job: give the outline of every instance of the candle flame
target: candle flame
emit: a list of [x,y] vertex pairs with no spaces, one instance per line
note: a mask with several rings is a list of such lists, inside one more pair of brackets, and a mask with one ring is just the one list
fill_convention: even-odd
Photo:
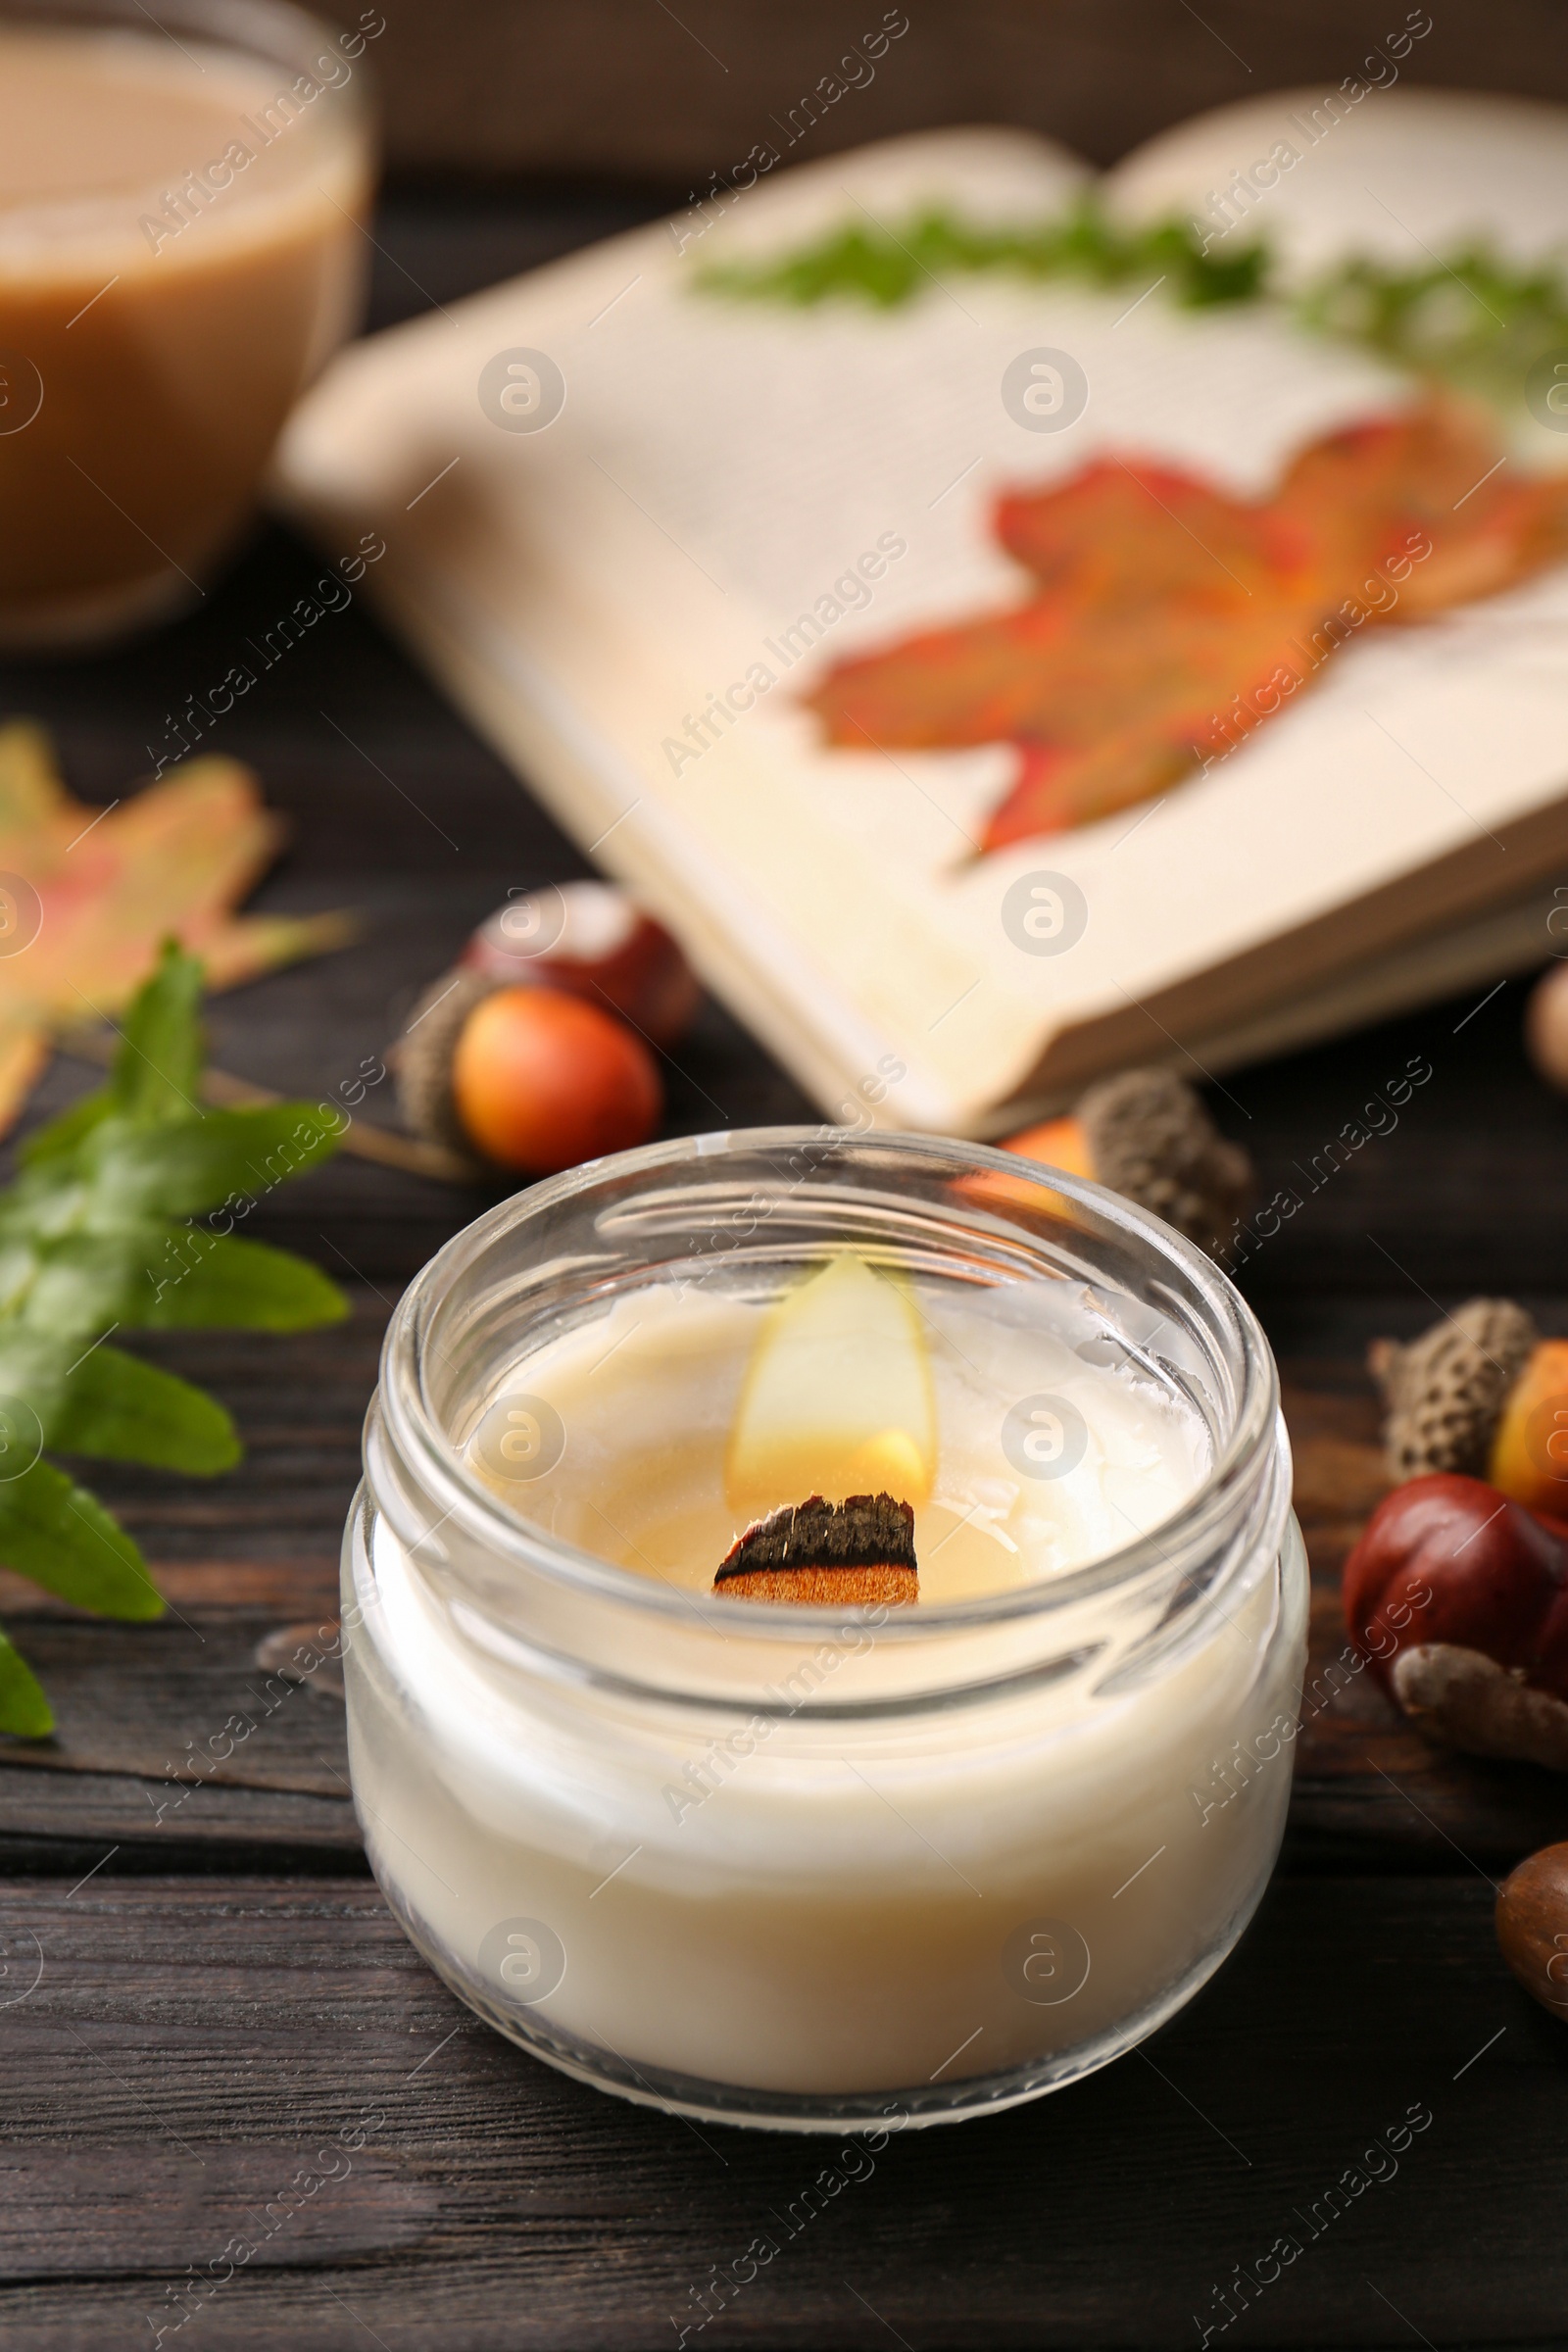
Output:
[[884,1492],[917,1506],[930,1499],[937,1453],[934,1398],[927,1351],[916,1308],[901,1281],[875,1272],[855,1254],[844,1254],[796,1285],[771,1312],[751,1358],[725,1459],[725,1496],[737,1513],[760,1514],[816,1494],[838,1501],[854,1494]]

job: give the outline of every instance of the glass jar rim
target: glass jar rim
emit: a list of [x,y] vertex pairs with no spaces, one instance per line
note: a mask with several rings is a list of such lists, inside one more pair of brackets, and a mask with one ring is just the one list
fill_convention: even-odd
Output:
[[[427,1495],[486,1550],[572,1592],[669,1621],[704,1622],[700,1594],[617,1565],[524,1519],[470,1469],[444,1429],[430,1398],[425,1352],[433,1318],[460,1270],[504,1235],[602,1188],[756,1152],[874,1149],[878,1153],[948,1162],[955,1177],[993,1176],[1076,1205],[1128,1242],[1168,1262],[1208,1306],[1210,1329],[1224,1336],[1235,1396],[1228,1428],[1215,1431],[1209,1469],[1189,1496],[1156,1528],[1079,1567],[1043,1581],[964,1599],[886,1612],[878,1640],[906,1643],[981,1631],[1017,1619],[1041,1617],[1130,1585],[1175,1554],[1211,1549],[1233,1518],[1261,1488],[1284,1443],[1273,1352],[1250,1307],[1215,1261],[1149,1210],[1090,1180],[1052,1168],[1004,1151],[956,1139],[877,1129],[783,1126],[692,1135],[584,1163],[510,1196],[450,1239],[408,1287],[394,1311],[383,1345],[378,1392],[367,1420],[368,1437],[377,1421]],[[798,1637],[812,1624],[865,1615],[865,1611],[748,1602],[736,1635]]]
[[[275,62],[299,72],[309,72],[312,54],[353,35],[351,27],[338,25],[290,0],[170,0],[160,13],[191,37],[259,62]],[[130,179],[72,193],[26,194],[0,201],[0,234],[42,232],[57,236],[89,235],[95,227],[139,206],[156,208],[169,178]],[[150,47],[161,33],[175,38],[162,23],[155,24],[130,0],[0,0],[0,28],[29,26],[41,31],[123,32]],[[368,121],[368,73],[364,60],[344,57],[351,70],[340,83],[322,84],[320,92],[348,102],[352,117],[340,121],[339,137],[351,136],[355,125]]]

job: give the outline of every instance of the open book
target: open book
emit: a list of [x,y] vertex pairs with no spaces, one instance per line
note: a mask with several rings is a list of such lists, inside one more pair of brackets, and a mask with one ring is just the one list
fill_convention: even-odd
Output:
[[[1424,520],[1388,539],[1398,496],[1356,471],[1430,397],[1396,347],[1312,330],[1290,296],[1338,268],[1350,300],[1362,269],[1452,275],[1462,378],[1468,304],[1510,325],[1475,271],[1446,266],[1480,239],[1504,273],[1568,239],[1568,112],[1356,83],[1226,109],[1151,143],[1095,185],[1102,221],[1180,223],[1191,270],[1267,244],[1273,298],[1180,308],[1156,266],[1113,283],[918,263],[908,300],[785,303],[735,286],[851,227],[885,256],[934,214],[981,233],[1067,218],[1094,182],[1064,150],[1009,130],[922,134],[735,184],[700,206],[376,337],[343,354],[292,420],[280,459],[281,501],[333,553],[374,528],[388,549],[366,581],[408,643],[584,848],[674,927],[706,977],[835,1118],[862,1105],[899,1126],[999,1134],[1129,1061],[1219,1067],[1541,960],[1555,878],[1568,879],[1568,447],[1548,351],[1499,406],[1408,429]],[[1358,584],[1325,637],[1303,579],[1343,539]]]

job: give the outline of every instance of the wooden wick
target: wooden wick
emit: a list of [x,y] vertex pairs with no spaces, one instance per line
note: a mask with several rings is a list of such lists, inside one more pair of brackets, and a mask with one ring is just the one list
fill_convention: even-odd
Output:
[[747,1528],[715,1573],[713,1592],[723,1597],[817,1606],[906,1604],[919,1600],[913,1508],[881,1492],[833,1503],[816,1494],[775,1511]]

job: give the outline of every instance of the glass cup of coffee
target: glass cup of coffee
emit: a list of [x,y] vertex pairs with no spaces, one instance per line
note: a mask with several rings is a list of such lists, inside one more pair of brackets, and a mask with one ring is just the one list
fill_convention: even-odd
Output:
[[345,31],[275,0],[160,0],[155,15],[132,0],[0,0],[0,649],[19,653],[82,650],[128,634],[197,600],[251,519],[265,468],[290,407],[359,318],[373,162],[366,53],[385,24],[372,7]]

